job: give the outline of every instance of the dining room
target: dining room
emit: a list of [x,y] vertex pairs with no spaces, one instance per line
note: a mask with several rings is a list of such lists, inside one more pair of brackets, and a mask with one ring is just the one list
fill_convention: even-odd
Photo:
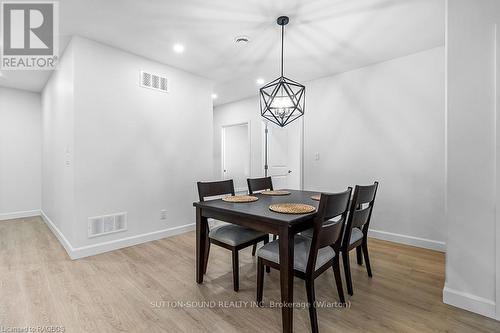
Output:
[[500,3],[496,0],[279,0],[147,1],[128,0],[0,1],[0,300],[0,332],[461,332],[500,332],[500,134],[500,48]]

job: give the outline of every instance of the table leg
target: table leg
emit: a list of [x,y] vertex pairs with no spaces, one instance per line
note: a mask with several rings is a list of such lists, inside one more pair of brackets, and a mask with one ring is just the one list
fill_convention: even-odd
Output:
[[280,277],[282,308],[282,318],[283,332],[293,332],[293,282],[294,276],[293,272],[294,252],[294,235],[290,231],[288,227],[281,228],[279,233]]
[[202,216],[200,208],[196,208],[196,282],[200,284],[203,283],[203,278],[205,270],[205,254],[208,241],[208,236],[207,232],[208,226],[208,222],[207,218]]

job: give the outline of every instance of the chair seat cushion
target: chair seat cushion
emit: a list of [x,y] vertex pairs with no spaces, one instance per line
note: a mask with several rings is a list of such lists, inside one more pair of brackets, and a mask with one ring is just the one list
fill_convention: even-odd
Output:
[[[311,239],[300,235],[296,235],[294,245],[294,269],[302,272],[306,272],[307,265],[311,243]],[[262,246],[257,252],[257,256],[262,258],[279,264],[279,239]],[[330,246],[319,249],[316,261],[316,265],[315,269],[318,269],[325,264],[330,261],[335,257],[335,252]]]
[[363,233],[359,228],[355,227],[353,228],[352,228],[350,240],[350,244],[352,244],[363,238]]
[[237,225],[231,224],[224,224],[226,225],[219,226],[209,231],[209,238],[213,239],[231,246],[237,246],[253,240],[255,240],[268,234],[263,233],[250,228],[242,227]]

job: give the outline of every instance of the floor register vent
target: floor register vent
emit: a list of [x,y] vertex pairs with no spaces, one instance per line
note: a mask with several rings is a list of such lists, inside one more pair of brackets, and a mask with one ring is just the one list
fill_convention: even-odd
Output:
[[107,215],[92,217],[88,218],[88,237],[91,238],[110,234],[127,230],[127,213],[118,213],[116,214]]

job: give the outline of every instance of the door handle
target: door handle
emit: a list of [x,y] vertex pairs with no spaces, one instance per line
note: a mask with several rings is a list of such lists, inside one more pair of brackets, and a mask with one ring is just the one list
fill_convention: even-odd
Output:
[[292,170],[288,170],[288,174],[292,173]]

